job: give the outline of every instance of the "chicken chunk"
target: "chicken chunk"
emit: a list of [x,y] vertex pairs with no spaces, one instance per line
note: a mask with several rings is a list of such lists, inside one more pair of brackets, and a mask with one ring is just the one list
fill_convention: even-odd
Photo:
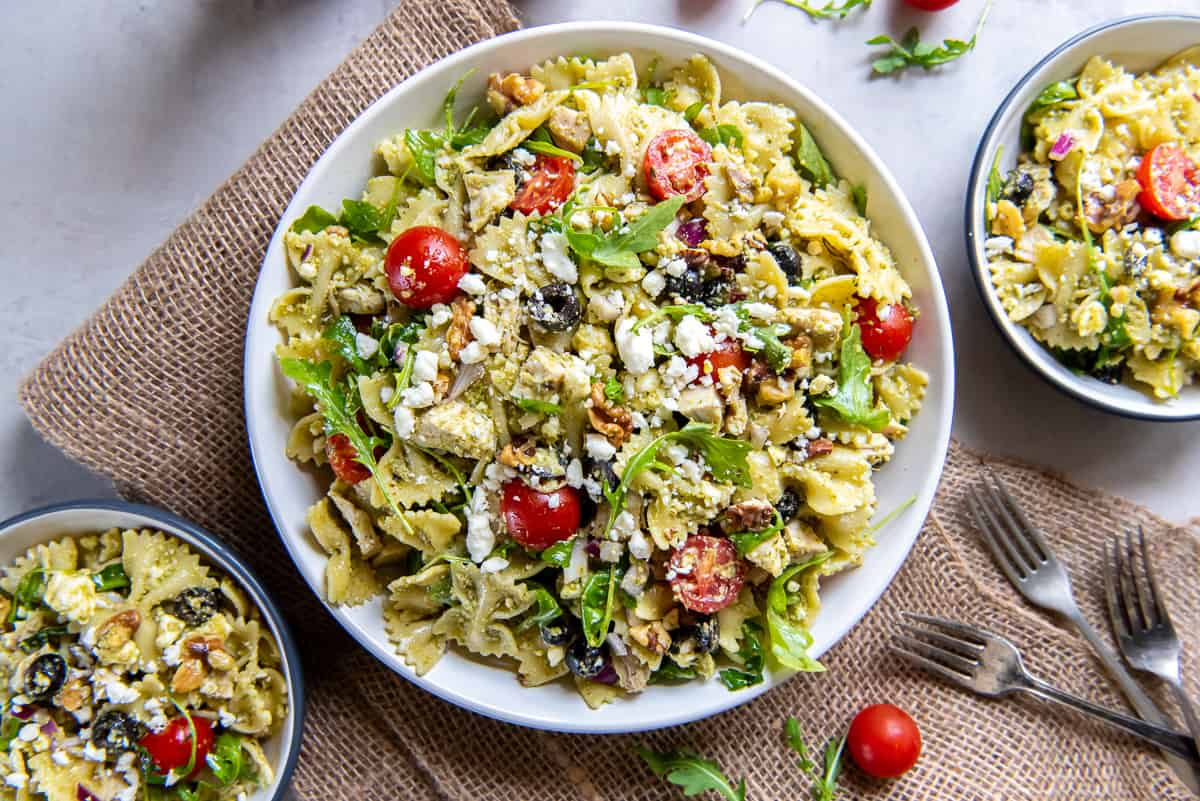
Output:
[[712,386],[706,387],[690,387],[680,392],[678,402],[678,411],[693,421],[711,424],[719,428],[723,420],[724,404],[716,388]]
[[430,409],[422,414],[416,426],[412,439],[417,445],[470,458],[483,458],[493,454],[497,445],[497,436],[492,419],[461,401],[456,400]]
[[556,145],[564,149],[577,153],[582,151],[591,135],[591,127],[586,114],[563,106],[558,106],[551,113],[547,125]]

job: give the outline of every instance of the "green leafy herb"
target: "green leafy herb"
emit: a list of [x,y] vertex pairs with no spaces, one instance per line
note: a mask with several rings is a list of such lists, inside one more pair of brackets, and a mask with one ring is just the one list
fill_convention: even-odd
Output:
[[344,390],[332,380],[332,365],[328,362],[315,363],[297,358],[283,358],[281,362],[281,369],[285,375],[298,383],[318,404],[325,421],[326,435],[343,434],[355,449],[357,461],[369,470],[390,508],[398,517],[405,529],[411,533],[411,527],[406,516],[393,499],[378,470],[374,449],[385,444],[382,440],[365,432],[358,424],[356,417]]
[[733,533],[727,536],[734,544],[740,556],[744,556],[781,531],[784,526],[784,522],[778,510],[774,509],[774,522],[765,529],[758,531],[752,531]]
[[744,778],[735,786],[723,773],[717,763],[689,751],[657,752],[639,746],[637,752],[655,774],[682,788],[685,796],[694,796],[706,791],[715,791],[728,801],[745,801],[746,790]]
[[613,617],[616,589],[621,577],[622,570],[614,566],[591,574],[586,581],[580,599],[582,628],[588,644],[593,647],[599,647],[604,641]]
[[562,406],[556,403],[528,398],[519,398],[514,401],[518,407],[525,411],[549,415],[556,415],[562,413]]
[[540,126],[526,139],[522,145],[526,150],[544,155],[567,158],[582,163],[582,158],[577,154],[556,146],[550,133],[544,126]]
[[643,102],[651,105],[663,107],[666,101],[666,92],[661,86],[654,84],[654,77],[661,59],[659,56],[655,56],[649,63],[643,72],[643,76],[639,88]]
[[1003,145],[999,145],[996,150],[989,173],[987,184],[987,199],[989,203],[997,203],[1003,188],[1004,181],[998,167],[1001,158],[1003,153]]
[[1173,235],[1181,231],[1196,229],[1200,224],[1200,213],[1188,219],[1175,222],[1170,224],[1166,227],[1165,232],[1168,237]]
[[526,582],[526,586],[533,592],[537,609],[535,613],[528,617],[517,627],[517,631],[522,631],[549,623],[562,615],[562,610],[557,600],[546,588],[533,582]]
[[121,562],[115,562],[92,574],[91,579],[98,592],[106,592],[118,590],[130,587],[130,580]]
[[65,626],[54,626],[43,628],[32,635],[22,640],[18,643],[18,647],[25,653],[31,653],[37,650],[46,644],[51,637],[60,637],[68,635],[68,628]]
[[1096,250],[1084,209],[1082,183],[1085,165],[1081,163],[1076,182],[1076,212],[1078,216],[1076,223],[1080,228],[1087,253],[1087,261],[1089,268],[1096,276],[1100,289],[1100,299],[1107,313],[1107,322],[1099,337],[1102,344],[1094,370],[1100,370],[1110,366],[1120,360],[1115,355],[1133,345],[1127,326],[1128,321],[1127,312],[1123,311],[1121,315],[1113,315],[1111,311],[1113,303],[1111,292],[1111,283],[1104,266],[1096,256]]
[[838,382],[836,392],[833,396],[821,396],[813,399],[814,404],[831,409],[847,422],[862,425],[877,432],[887,425],[890,415],[887,409],[875,407],[874,394],[870,380],[871,361],[861,344],[861,328],[855,323],[843,337],[838,366]]
[[804,124],[798,124],[798,140],[795,153],[795,157],[800,174],[814,184],[815,188],[823,188],[835,183],[836,179],[832,169],[819,147]]
[[607,157],[600,145],[598,140],[593,135],[588,141],[583,150],[581,159],[582,163],[580,169],[586,174],[590,174],[603,167],[606,162]]
[[[843,19],[853,10],[860,7],[865,10],[871,6],[873,0],[840,0],[830,0],[823,6],[816,6],[807,0],[778,0],[786,5],[804,11],[812,20]],[[743,25],[758,8],[768,0],[756,0],[742,19]]]
[[1050,107],[1079,98],[1079,94],[1075,82],[1065,80],[1053,83],[1044,88],[1041,93],[1037,96],[1026,111],[1025,115],[1026,119]]
[[426,185],[433,185],[436,177],[436,158],[443,151],[444,140],[437,132],[408,129],[404,133],[405,144],[413,159],[413,165],[416,170],[418,178]]
[[46,581],[46,574],[43,568],[38,567],[31,570],[22,577],[14,592],[8,619],[10,623],[19,620],[24,620],[35,608],[41,604]]
[[619,404],[625,402],[625,393],[623,384],[613,376],[609,376],[606,380],[603,390],[605,396],[610,402]]
[[354,241],[370,244],[382,244],[383,240],[379,235],[380,231],[385,230],[385,211],[368,202],[350,199],[344,199],[342,212],[339,223],[346,228]]
[[[582,257],[602,265],[619,268],[635,269],[641,265],[637,254],[653,249],[658,243],[658,234],[670,224],[684,201],[683,196],[674,196],[651,207],[640,217],[627,225],[615,226],[610,232],[599,229],[582,230],[573,228],[568,222],[562,229],[572,250]],[[570,213],[564,210],[563,219],[569,221]]]
[[421,182],[428,186],[435,184],[437,156],[448,148],[459,149],[478,143],[486,136],[489,128],[471,125],[475,112],[471,112],[461,127],[456,127],[454,121],[454,107],[458,91],[465,80],[472,74],[473,70],[469,70],[450,88],[443,101],[444,131],[406,129],[404,136],[405,144],[413,159],[413,165]]
[[433,602],[441,606],[449,606],[453,604],[452,585],[452,577],[448,574],[427,588],[427,593]]
[[318,205],[310,205],[302,215],[293,222],[289,230],[296,233],[305,232],[319,233],[329,226],[337,224],[337,217]]
[[741,668],[730,668],[720,671],[719,676],[723,684],[732,691],[759,684],[763,681],[763,668],[764,662],[761,642],[762,628],[757,624],[747,620],[742,627],[742,639],[738,653],[741,664]]
[[636,331],[647,326],[653,327],[664,320],[669,319],[678,322],[686,316],[694,316],[703,322],[710,322],[715,318],[712,312],[703,304],[695,303],[669,304],[660,307],[653,312],[635,322],[630,331]]
[[765,620],[771,656],[781,665],[790,669],[808,672],[819,672],[824,670],[823,666],[807,654],[812,644],[812,637],[805,628],[791,619],[788,613],[788,583],[800,573],[825,561],[832,553],[827,551],[803,563],[789,567],[771,582],[767,594]]
[[205,760],[215,776],[222,785],[228,785],[242,778],[246,778],[254,772],[252,762],[245,759],[242,744],[242,738],[230,732],[224,732],[217,736],[212,750]]
[[661,666],[651,675],[650,684],[657,684],[693,680],[700,675],[694,667],[681,667],[668,658],[662,660]]
[[812,762],[798,722],[794,717],[789,717],[785,725],[785,736],[787,744],[799,757],[798,765],[802,771],[811,775],[813,779],[812,795],[813,801],[834,801],[837,791],[837,780],[840,774],[844,755],[845,736],[831,740],[826,744],[823,767],[819,767]]
[[378,355],[376,359],[378,367],[386,367],[394,362],[396,351],[399,343],[414,345],[427,325],[424,314],[417,314],[406,322],[389,324],[378,336],[379,344]]
[[918,28],[913,26],[899,43],[887,35],[881,35],[868,40],[867,45],[885,45],[891,48],[888,53],[872,63],[873,73],[881,75],[892,74],[914,66],[919,66],[927,70],[954,60],[973,50],[976,44],[978,35],[982,30],[991,6],[991,0],[987,0],[974,32],[969,40],[945,39],[940,47],[921,42]]
[[6,752],[12,742],[17,736],[23,724],[19,718],[11,715],[6,715],[0,725],[0,751]]
[[886,515],[876,523],[866,530],[865,534],[873,534],[881,529],[897,517],[901,513],[915,503],[917,496],[914,494],[904,501],[895,509]]
[[697,130],[697,135],[712,146],[723,144],[727,146],[734,145],[740,148],[744,145],[744,137],[741,131],[735,125],[727,124],[720,124],[714,127]]
[[188,726],[190,749],[188,762],[181,768],[176,768],[171,772],[181,778],[188,776],[195,770],[198,747],[198,736],[194,720],[188,709],[182,705],[172,696],[168,693],[168,698],[185,720]]
[[350,366],[355,373],[362,374],[368,374],[372,371],[366,360],[359,356],[357,344],[358,331],[352,319],[347,315],[342,315],[334,320],[325,330],[322,334],[323,339],[336,345],[337,352]]
[[763,343],[761,352],[768,364],[776,374],[785,372],[790,367],[793,356],[792,349],[780,340],[778,332],[774,326],[752,328],[753,335]]
[[868,194],[866,186],[862,184],[856,184],[851,187],[851,194],[857,211],[859,215],[865,217],[866,215],[868,199]]
[[546,548],[540,553],[539,558],[544,563],[561,568],[566,567],[569,562],[574,544],[574,537],[557,543]]
[[439,464],[441,469],[450,474],[468,504],[472,501],[472,487],[467,484],[465,476],[448,457],[432,449],[421,446],[414,443],[408,443]]
[[704,101],[696,101],[688,106],[683,113],[685,120],[690,124],[694,123],[694,122],[706,105]]

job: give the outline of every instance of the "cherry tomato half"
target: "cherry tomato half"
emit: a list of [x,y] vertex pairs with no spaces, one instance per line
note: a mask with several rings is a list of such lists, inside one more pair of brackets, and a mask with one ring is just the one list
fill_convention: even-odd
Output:
[[686,359],[689,365],[695,365],[699,370],[699,375],[693,383],[698,382],[700,377],[710,374],[715,382],[719,370],[726,367],[734,367],[743,372],[751,366],[752,359],[736,340],[728,339],[718,344],[715,350]]
[[670,583],[679,602],[687,609],[704,614],[712,614],[736,601],[744,582],[745,566],[739,558],[735,547],[729,539],[697,534],[688,537],[683,546],[673,553],[669,561]]
[[912,339],[913,319],[911,314],[902,304],[895,304],[880,306],[874,298],[863,298],[858,301],[857,310],[863,348],[872,359],[881,359],[885,361],[895,361],[904,351]]
[[698,199],[705,191],[705,179],[709,173],[709,163],[712,158],[712,148],[691,130],[673,129],[659,134],[648,144],[644,158],[643,170],[651,193],[660,201],[676,195],[683,195],[687,203]]
[[939,11],[954,5],[959,0],[905,0],[910,7],[925,11]]
[[1196,164],[1176,143],[1164,143],[1154,147],[1143,157],[1136,176],[1143,189],[1138,199],[1142,206],[1161,219],[1175,221],[1187,219],[1200,211],[1200,175]]
[[[192,739],[187,717],[181,716],[172,719],[162,731],[148,733],[142,737],[139,743],[149,754],[158,771],[164,774],[177,768],[186,767],[192,754]],[[203,770],[206,764],[206,757],[213,748],[214,740],[213,725],[208,719],[193,715],[191,719],[196,731],[195,768],[186,778],[193,779]]]
[[574,161],[568,158],[538,154],[535,162],[530,171],[530,178],[523,183],[510,205],[513,210],[526,214],[548,214],[563,204],[571,194],[574,188],[575,168]]
[[447,303],[459,293],[458,282],[469,269],[467,256],[456,238],[441,228],[430,226],[418,226],[404,231],[391,242],[385,258],[385,268],[392,293],[401,303],[414,308],[426,309],[437,303]]
[[355,484],[370,477],[370,470],[357,460],[357,451],[346,435],[340,433],[336,433],[329,436],[326,440],[325,447],[327,459],[337,478],[348,483]]
[[877,778],[893,778],[906,772],[915,765],[921,750],[921,736],[915,721],[904,711],[891,704],[879,704],[866,707],[858,713],[851,724],[847,737],[847,745],[856,764],[866,773]]
[[555,492],[545,493],[530,487],[517,478],[503,485],[501,509],[509,534],[522,546],[535,550],[542,550],[575,534],[579,527],[581,516],[581,506],[578,491],[570,486],[564,486]]

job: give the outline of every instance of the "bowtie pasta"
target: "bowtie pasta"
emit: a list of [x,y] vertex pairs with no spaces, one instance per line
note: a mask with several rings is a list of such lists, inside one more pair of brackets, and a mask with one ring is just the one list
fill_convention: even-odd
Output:
[[184,542],[156,530],[110,530],[101,533],[67,537],[35,547],[0,572],[4,632],[0,637],[0,696],[4,712],[0,723],[3,775],[0,798],[57,801],[134,801],[138,799],[234,801],[273,781],[274,770],[261,745],[283,723],[288,702],[278,646],[244,592],[229,579],[206,566]]
[[569,675],[592,707],[655,683],[718,677],[730,690],[762,682],[765,663],[802,670],[822,669],[807,653],[821,578],[858,565],[873,542],[874,470],[886,464],[922,401],[927,377],[898,359],[908,343],[916,309],[889,250],[871,235],[864,191],[837,177],[794,111],[780,104],[724,99],[716,68],[699,54],[668,71],[652,63],[639,78],[629,54],[601,61],[559,58],[522,73],[488,77],[488,111],[474,110],[460,123],[452,88],[437,129],[401,131],[376,147],[382,172],[336,214],[315,205],[294,221],[284,239],[296,286],[277,299],[270,314],[286,340],[277,349],[283,373],[294,380],[295,423],[286,451],[296,462],[331,466],[335,479],[307,516],[315,540],[328,555],[324,592],[330,603],[357,606],[382,593],[386,631],[407,663],[423,675],[451,645],[508,661],[528,687]]
[[1002,178],[994,167],[989,185],[987,255],[994,287],[1010,319],[1025,327],[1069,368],[1115,385],[1122,380],[1162,401],[1173,398],[1195,379],[1200,366],[1200,170],[1200,47],[1178,54],[1155,70],[1137,76],[1102,58],[1094,56],[1076,78],[1047,86],[1025,115],[1025,147],[1015,169]]

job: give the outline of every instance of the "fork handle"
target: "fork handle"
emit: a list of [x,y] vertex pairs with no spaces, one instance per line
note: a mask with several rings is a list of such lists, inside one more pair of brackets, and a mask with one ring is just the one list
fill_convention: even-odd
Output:
[[1104,721],[1133,735],[1149,742],[1164,750],[1196,764],[1200,764],[1200,756],[1197,752],[1195,743],[1187,736],[1166,728],[1110,710],[1058,689],[1033,677],[1029,677],[1029,683],[1018,688],[1032,695],[1064,705]]
[[1182,711],[1187,728],[1196,744],[1200,749],[1200,722],[1195,709],[1187,695],[1180,679],[1176,678],[1169,682],[1177,701]]

